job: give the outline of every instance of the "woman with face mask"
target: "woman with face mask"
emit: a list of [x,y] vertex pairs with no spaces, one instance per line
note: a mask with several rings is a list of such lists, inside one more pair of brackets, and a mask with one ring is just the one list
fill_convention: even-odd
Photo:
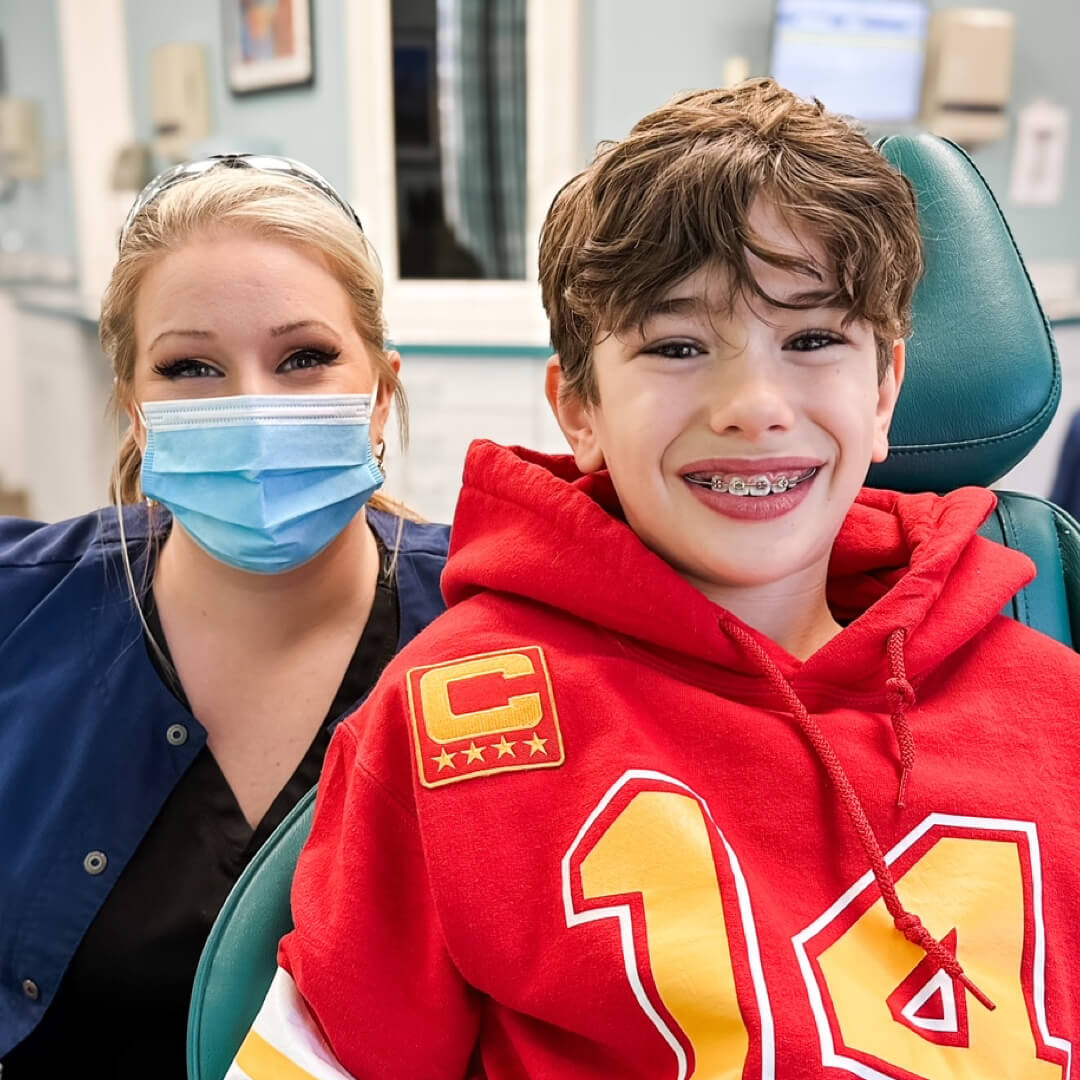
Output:
[[402,432],[406,421],[397,354],[386,349],[379,264],[352,209],[312,170],[283,158],[232,156],[178,166],[159,177],[138,197],[120,237],[120,254],[102,305],[101,340],[114,368],[116,405],[131,420],[113,476],[115,506],[62,524],[0,519],[0,941],[0,1052],[4,1080],[78,1074],[94,1061],[113,1077],[183,1077],[187,1004],[200,950],[228,891],[261,843],[317,779],[331,731],[366,695],[389,658],[443,609],[438,583],[448,541],[446,527],[426,524],[380,493],[386,426],[395,399]]

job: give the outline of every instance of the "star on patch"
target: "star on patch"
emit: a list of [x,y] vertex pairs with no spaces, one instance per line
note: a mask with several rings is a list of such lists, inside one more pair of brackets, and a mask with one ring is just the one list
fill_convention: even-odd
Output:
[[471,741],[469,745],[464,752],[466,755],[466,765],[478,760],[484,762],[484,751],[487,747],[477,747],[475,741]]
[[538,753],[547,754],[546,746],[547,738],[541,738],[538,734],[534,734],[531,739],[525,741],[525,745],[530,746],[530,757]]

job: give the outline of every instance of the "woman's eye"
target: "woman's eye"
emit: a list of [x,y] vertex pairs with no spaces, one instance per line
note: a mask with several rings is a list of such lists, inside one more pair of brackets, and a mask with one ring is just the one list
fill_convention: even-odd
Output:
[[311,348],[305,348],[290,355],[279,367],[279,372],[306,370],[329,365],[334,363],[340,355],[340,351],[327,351]]
[[831,345],[843,343],[843,339],[840,335],[827,331],[808,331],[798,335],[787,343],[787,347],[796,351],[814,351]]
[[691,342],[677,341],[663,343],[649,347],[643,350],[647,353],[657,355],[670,359],[690,359],[702,355],[703,350],[698,344]]
[[158,363],[154,368],[155,373],[169,379],[216,377],[222,377],[222,373],[204,361],[188,358]]

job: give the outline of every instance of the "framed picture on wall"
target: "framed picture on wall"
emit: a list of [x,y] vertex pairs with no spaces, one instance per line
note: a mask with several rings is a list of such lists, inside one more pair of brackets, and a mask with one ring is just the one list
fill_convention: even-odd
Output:
[[268,89],[306,84],[313,80],[313,57],[311,27],[311,0],[222,0],[228,85],[234,94],[244,94]]

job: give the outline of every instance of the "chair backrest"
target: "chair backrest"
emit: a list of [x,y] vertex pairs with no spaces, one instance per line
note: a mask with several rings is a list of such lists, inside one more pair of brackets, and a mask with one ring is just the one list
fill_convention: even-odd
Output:
[[187,1052],[189,1080],[222,1080],[256,1015],[275,973],[278,941],[293,928],[290,905],[290,887],[297,859],[311,829],[316,793],[314,788],[303,797],[257,853],[232,890],[216,920],[202,954],[195,979],[189,1016]]
[[[870,470],[868,484],[903,491],[948,491],[964,485],[991,486],[1028,453],[1049,425],[1060,399],[1061,375],[1054,339],[997,200],[965,152],[946,140],[924,135],[889,137],[878,148],[911,181],[917,192],[927,271],[915,295],[906,381],[890,434],[890,457]],[[1068,514],[1044,500],[1028,495],[998,491],[998,507],[980,532],[989,538],[1026,552],[1036,563],[1039,577],[1013,599],[1006,613],[1072,646],[1080,637],[1080,532]]]
[[[970,159],[955,145],[930,136],[897,136],[878,144],[883,153],[914,183],[928,267],[915,297],[906,382],[892,428],[890,458],[870,472],[870,485],[908,491],[944,491],[971,484],[990,486],[1026,455],[1050,423],[1060,395],[1060,369],[1053,339],[1013,239],[993,196]],[[288,892],[298,853],[310,830],[315,801],[313,792],[299,804],[259,852],[230,895],[210,935],[197,973],[189,1021],[188,1061],[190,1080],[220,1080],[242,1042],[275,972],[277,943],[292,927]],[[1006,613],[1070,645],[1080,638],[1080,532],[1068,516],[1045,501],[1030,496],[1001,494],[998,508],[982,531],[990,538],[1027,552],[1039,567],[1039,577],[1011,603]]]

